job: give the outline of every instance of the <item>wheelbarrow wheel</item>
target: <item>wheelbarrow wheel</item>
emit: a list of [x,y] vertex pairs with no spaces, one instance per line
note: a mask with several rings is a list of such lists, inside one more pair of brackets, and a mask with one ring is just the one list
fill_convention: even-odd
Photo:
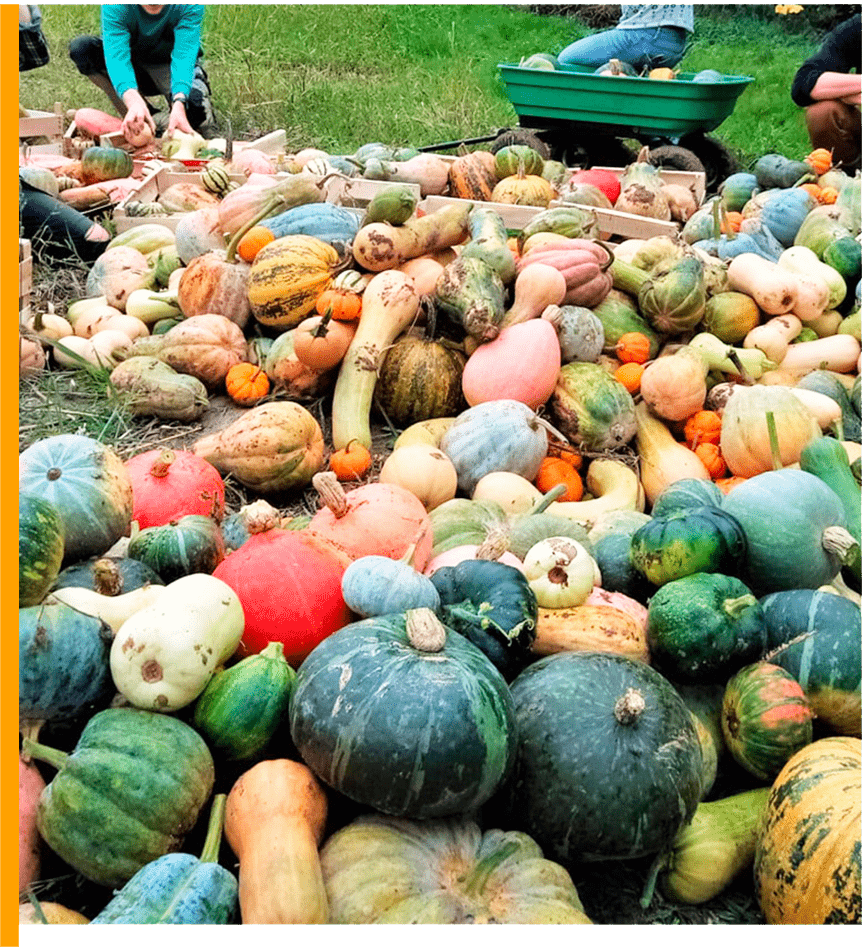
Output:
[[588,168],[598,166],[625,167],[635,160],[635,152],[623,140],[609,136],[599,136],[590,142],[583,139],[576,139],[571,135],[559,134],[552,143],[552,157],[570,167]]
[[679,171],[698,172],[706,172],[703,164],[694,152],[686,148],[670,145],[662,145],[650,150],[648,156],[649,163],[659,168]]
[[535,133],[526,129],[513,128],[503,131],[494,139],[489,147],[489,151],[494,154],[504,147],[514,145],[526,145],[538,152],[544,160],[549,160],[551,153],[550,147]]
[[740,170],[740,163],[732,151],[724,144],[714,137],[702,134],[695,133],[684,137],[680,140],[681,147],[688,149],[697,155],[704,167],[706,175],[706,194],[712,194],[726,178]]

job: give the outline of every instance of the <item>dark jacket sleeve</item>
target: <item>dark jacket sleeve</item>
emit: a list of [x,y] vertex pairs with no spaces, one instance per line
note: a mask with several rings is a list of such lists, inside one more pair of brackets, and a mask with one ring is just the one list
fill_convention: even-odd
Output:
[[795,75],[791,89],[791,98],[796,105],[803,107],[811,105],[814,101],[810,94],[813,87],[820,76],[825,72],[850,73],[853,69],[861,73],[861,15],[857,14],[839,25],[826,37],[818,51],[804,62]]

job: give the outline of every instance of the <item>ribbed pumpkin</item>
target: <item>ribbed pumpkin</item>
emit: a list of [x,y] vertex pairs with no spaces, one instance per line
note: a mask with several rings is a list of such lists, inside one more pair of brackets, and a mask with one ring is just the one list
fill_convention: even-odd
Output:
[[532,175],[517,173],[501,179],[492,191],[491,200],[499,203],[540,207],[546,208],[555,195],[552,185],[539,175]]
[[133,533],[128,549],[129,556],[144,563],[153,569],[167,584],[181,577],[199,573],[210,574],[225,556],[225,543],[218,525],[213,519],[205,515],[189,514],[163,524],[155,525]]
[[329,286],[342,261],[336,249],[320,239],[306,235],[289,235],[271,242],[260,251],[251,265],[248,280],[248,296],[254,318],[264,326],[286,330],[292,328],[314,311],[317,298]]
[[303,760],[322,781],[351,799],[383,813],[413,818],[435,818],[472,812],[490,798],[511,766],[516,742],[513,703],[505,681],[480,649],[445,625],[426,607],[351,623],[318,645],[300,666],[291,711],[291,736]]
[[133,162],[131,154],[123,149],[112,147],[92,146],[85,150],[81,160],[82,174],[81,178],[82,184],[87,185],[109,180],[123,178],[130,176],[133,170]]
[[446,338],[435,338],[431,327],[427,322],[427,330],[410,330],[400,336],[386,352],[379,370],[373,399],[395,426],[407,426],[424,420],[456,415],[467,407],[462,390],[462,375],[467,358],[461,347]]
[[758,832],[754,861],[754,877],[758,901],[768,924],[861,924],[861,739],[830,736],[807,745],[790,759],[774,781]]
[[544,165],[544,159],[536,150],[527,145],[514,144],[502,147],[494,154],[496,175],[501,179],[521,173],[525,175],[540,176]]
[[499,179],[496,169],[496,158],[491,152],[480,150],[457,156],[450,165],[448,174],[450,194],[454,197],[477,201],[490,201],[493,190]]

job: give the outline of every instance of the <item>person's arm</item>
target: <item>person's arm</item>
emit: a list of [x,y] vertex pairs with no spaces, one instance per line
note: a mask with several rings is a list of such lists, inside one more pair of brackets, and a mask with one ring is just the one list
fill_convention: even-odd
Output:
[[[837,98],[846,101],[845,96],[860,96],[861,54],[860,32],[861,28],[861,18],[859,14],[844,22],[827,36],[818,51],[804,62],[794,76],[791,91],[791,98],[798,106],[806,107],[818,100]],[[847,80],[858,81],[854,88],[834,86],[834,80],[829,78],[821,87],[817,95],[813,95],[821,76],[844,76]],[[840,96],[827,94],[832,87],[840,89]],[[856,75],[849,75],[852,69],[857,71]]]
[[[171,61],[171,82],[172,96],[179,94],[188,97],[191,92],[195,66],[201,45],[201,33],[204,11],[203,5],[183,5],[177,22],[174,29],[174,42]],[[185,102],[173,101],[168,124],[168,132],[175,128],[190,134],[193,130],[188,120]]]
[[129,5],[119,4],[104,4],[101,13],[103,47],[108,75],[118,94],[126,107],[126,113],[122,121],[121,130],[127,137],[139,134],[147,124],[154,131],[156,130],[148,106],[138,90],[131,57],[130,32],[128,17],[135,14],[123,9]]
[[857,74],[838,73],[829,71],[821,74],[810,91],[811,98],[816,101],[825,100],[838,100],[852,104],[861,104],[862,76]]

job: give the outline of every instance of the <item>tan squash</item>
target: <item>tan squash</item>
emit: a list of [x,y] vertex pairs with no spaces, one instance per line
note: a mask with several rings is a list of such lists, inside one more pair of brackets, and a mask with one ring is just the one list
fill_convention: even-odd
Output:
[[324,832],[327,813],[327,798],[312,772],[303,764],[287,759],[263,760],[241,775],[227,797],[224,829],[227,842],[239,859],[239,897],[242,924],[325,924],[328,919],[328,905],[318,853]]
[[686,446],[675,439],[665,422],[651,413],[646,403],[640,401],[635,408],[637,429],[636,446],[640,461],[640,477],[646,500],[652,506],[663,489],[674,482],[685,478],[710,479],[709,472],[700,458]]
[[449,458],[439,448],[429,445],[416,444],[403,446],[393,450],[385,460],[379,473],[378,481],[384,484],[395,484],[412,492],[423,504],[428,512],[456,496],[458,478],[456,470]]
[[727,273],[730,289],[749,294],[765,313],[772,315],[794,312],[798,297],[799,284],[795,275],[771,261],[766,260],[755,253],[747,253],[738,254],[729,263]]
[[572,651],[593,651],[612,652],[646,663],[651,662],[645,627],[631,615],[617,607],[606,604],[583,604],[574,607],[564,608],[539,607],[535,642],[531,645],[531,652],[539,656]]
[[640,390],[643,400],[654,414],[667,421],[682,421],[703,407],[707,393],[706,368],[698,352],[689,346],[682,346],[673,353],[662,355],[645,366],[640,382]]

